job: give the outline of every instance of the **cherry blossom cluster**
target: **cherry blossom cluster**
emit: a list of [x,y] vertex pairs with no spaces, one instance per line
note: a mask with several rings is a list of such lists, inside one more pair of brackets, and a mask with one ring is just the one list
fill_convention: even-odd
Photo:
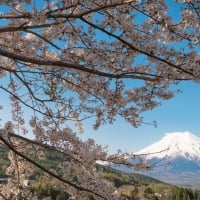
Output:
[[[8,174],[15,174],[16,161],[20,164],[18,172],[22,172],[28,164],[41,166],[33,160],[29,160],[31,145],[24,148],[28,143],[43,147],[48,145],[70,157],[76,167],[80,165],[86,170],[93,169],[97,160],[109,161],[120,164],[131,165],[124,154],[108,156],[104,149],[92,140],[83,142],[78,138],[77,133],[84,133],[84,120],[91,119],[95,130],[107,123],[113,124],[116,117],[120,116],[135,127],[147,122],[142,117],[142,113],[153,109],[161,104],[162,100],[167,100],[172,98],[176,92],[171,90],[172,83],[177,85],[182,81],[200,81],[200,60],[199,56],[200,26],[199,18],[200,8],[200,3],[194,0],[160,1],[134,0],[99,0],[95,1],[73,0],[64,1],[60,0],[51,1],[45,0],[36,1],[26,0],[13,1],[1,0],[0,27],[0,76],[1,80],[0,89],[8,94],[11,108],[13,135],[25,134],[24,138],[15,141],[8,136],[8,123],[1,133],[0,140],[12,151],[9,155],[12,164],[8,169]],[[36,140],[24,140],[29,128],[34,135]],[[82,196],[82,187],[90,176],[80,177],[80,191]],[[101,190],[96,191],[90,183],[89,192],[95,190],[94,195],[101,197]],[[139,163],[136,168],[149,168],[149,163]],[[45,159],[44,151],[38,149],[40,159]],[[110,199],[112,199],[113,190],[109,189]],[[72,183],[71,190],[78,190]],[[49,172],[54,178],[58,178],[56,174]],[[95,181],[96,173],[91,183]],[[31,113],[29,117],[25,115]],[[128,155],[134,157],[134,154]]]

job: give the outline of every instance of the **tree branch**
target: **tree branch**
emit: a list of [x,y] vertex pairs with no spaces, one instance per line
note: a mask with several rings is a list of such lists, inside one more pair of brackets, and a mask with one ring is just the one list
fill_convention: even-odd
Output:
[[96,29],[97,29],[111,37],[116,39],[121,42],[127,46],[131,49],[142,54],[152,58],[175,68],[178,69],[178,70],[190,75],[193,76],[193,73],[190,72],[182,68],[177,65],[176,65],[173,63],[166,60],[155,55],[148,52],[144,51],[143,50],[136,47],[131,44],[123,39],[121,37],[114,34],[100,27],[95,24],[92,23],[85,19],[84,18],[84,17],[79,18],[84,22]]
[[92,74],[109,78],[120,79],[125,79],[123,78],[130,79],[134,79],[150,81],[157,81],[157,79],[155,78],[146,77],[134,75],[132,74],[123,74],[125,73],[117,74],[113,74],[87,68],[83,65],[70,63],[58,60],[50,60],[52,59],[47,60],[43,59],[39,59],[22,55],[11,52],[6,50],[1,47],[0,50],[0,55],[5,57],[24,62],[31,63],[39,65],[45,65],[54,66],[63,67],[67,69],[74,69]]
[[44,172],[55,178],[60,181],[66,184],[71,186],[76,189],[80,191],[88,192],[102,198],[106,200],[107,198],[96,192],[91,190],[75,184],[65,179],[64,179],[60,176],[47,169],[38,163],[28,157],[17,150],[7,141],[2,136],[2,131],[1,129],[0,136],[0,140],[12,151],[17,155],[29,162],[35,166],[40,169]]

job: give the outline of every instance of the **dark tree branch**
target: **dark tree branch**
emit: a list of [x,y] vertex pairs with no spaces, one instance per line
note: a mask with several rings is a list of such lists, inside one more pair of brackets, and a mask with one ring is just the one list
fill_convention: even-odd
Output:
[[60,181],[80,191],[88,192],[97,196],[101,198],[106,200],[107,198],[96,192],[91,190],[75,184],[65,179],[49,170],[44,167],[30,158],[20,152],[11,145],[7,140],[2,137],[2,133],[0,133],[0,140],[12,151],[17,155],[24,159],[35,166],[40,169],[44,172],[55,178]]
[[54,66],[63,67],[67,69],[75,69],[79,71],[81,71],[92,74],[109,78],[120,79],[125,79],[125,78],[142,80],[151,81],[157,81],[157,79],[155,78],[146,77],[134,75],[132,74],[123,74],[125,73],[119,74],[113,74],[87,68],[84,65],[76,64],[65,62],[58,60],[51,60],[39,59],[22,55],[14,53],[13,53],[2,48],[0,48],[0,55],[4,57],[5,57],[19,61],[36,64],[39,65],[45,65]]
[[81,17],[81,19],[82,21],[96,29],[97,29],[109,36],[111,36],[111,37],[116,39],[121,42],[127,46],[131,49],[137,52],[152,58],[168,65],[169,66],[171,66],[178,70],[187,74],[193,76],[193,73],[190,72],[182,68],[177,65],[162,58],[148,52],[144,51],[143,50],[136,47],[131,44],[123,39],[121,37],[114,34],[100,27],[95,24],[92,23],[85,19],[83,18],[85,17]]

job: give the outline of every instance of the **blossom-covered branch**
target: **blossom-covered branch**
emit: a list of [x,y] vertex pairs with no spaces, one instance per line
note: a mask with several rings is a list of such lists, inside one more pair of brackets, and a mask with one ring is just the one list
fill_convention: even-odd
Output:
[[[77,133],[85,131],[83,127],[84,120],[91,119],[95,130],[107,123],[112,124],[119,115],[135,128],[146,122],[141,116],[143,112],[153,109],[161,104],[162,100],[170,100],[176,92],[171,89],[173,84],[177,85],[182,81],[200,81],[200,59],[199,54],[200,32],[200,24],[199,17],[200,3],[191,1],[178,1],[114,0],[98,0],[94,1],[72,0],[65,1],[57,0],[53,1],[43,0],[26,0],[14,1],[2,0],[0,6],[1,10],[0,17],[0,79],[0,90],[7,96],[11,106],[11,116],[13,133],[7,134],[1,133],[0,139],[10,150],[9,157],[11,164],[7,171],[9,175],[14,176],[1,192],[0,196],[5,199],[8,194],[6,188],[13,188],[13,198],[17,199],[17,195],[29,195],[25,188],[23,192],[19,190],[18,183],[27,175],[23,173],[27,168],[30,173],[34,164],[48,174],[61,180],[71,186],[69,193],[74,196],[79,189],[82,198],[87,191],[99,197],[110,199],[114,198],[113,187],[106,182],[100,181],[95,165],[97,160],[105,161],[137,168],[151,169],[151,165],[147,162],[131,163],[128,158],[136,159],[137,155],[124,153],[113,155],[108,155],[103,148],[92,140],[84,142],[78,138]],[[64,167],[65,162],[61,159],[60,176],[50,171],[29,157],[29,151],[32,147],[51,150],[61,153],[65,158],[71,157],[69,167]],[[66,182],[66,175],[71,166],[77,169],[78,185],[72,182]],[[28,131],[34,135],[34,140],[28,139]],[[172,16],[172,7],[176,10],[177,16]],[[8,123],[5,127],[4,132],[8,132],[9,128]],[[30,143],[29,150],[24,147]],[[85,183],[91,183],[84,187]],[[19,135],[15,135],[16,130]]]

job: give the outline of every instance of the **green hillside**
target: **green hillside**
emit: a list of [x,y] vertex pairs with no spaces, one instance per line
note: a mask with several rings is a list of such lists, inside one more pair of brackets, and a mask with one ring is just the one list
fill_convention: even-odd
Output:
[[[123,200],[185,200],[200,200],[200,190],[193,190],[189,188],[182,188],[167,184],[153,178],[144,175],[133,173],[124,173],[106,166],[98,165],[96,165],[97,170],[102,178],[107,180],[113,183],[116,187],[118,192]],[[53,200],[65,200],[69,198],[69,196],[66,192],[61,190],[60,184],[57,180],[53,179],[51,181],[47,182],[41,170],[36,169],[31,179],[35,179],[35,184],[28,186],[38,194],[38,199],[41,200],[45,197],[49,196]],[[8,151],[6,149],[0,148],[0,178],[6,177],[6,169],[9,165],[8,154],[7,156]],[[47,157],[39,164],[45,164],[45,167],[50,168],[56,168],[56,163],[59,162],[60,156],[57,152],[47,152]],[[93,199],[93,198],[89,196],[88,199]]]
[[135,173],[124,173],[120,171],[114,169],[107,166],[105,166],[97,165],[97,170],[102,172],[102,176],[108,180],[109,180],[115,183],[116,188],[117,187],[128,184],[139,185],[147,185],[151,183],[162,183],[162,182],[156,179],[152,178],[148,176]]
[[5,149],[1,147],[0,150],[0,178],[2,178],[6,177],[6,169],[9,165],[10,163],[8,159],[8,151]]
[[105,166],[97,166],[98,171],[99,170],[103,172],[101,172],[102,177],[114,183],[118,190],[121,195],[122,199],[131,200],[142,200],[140,199],[147,200],[200,200],[200,190],[193,190],[190,188],[182,188],[167,184],[153,178],[144,175],[133,173],[124,173]]

